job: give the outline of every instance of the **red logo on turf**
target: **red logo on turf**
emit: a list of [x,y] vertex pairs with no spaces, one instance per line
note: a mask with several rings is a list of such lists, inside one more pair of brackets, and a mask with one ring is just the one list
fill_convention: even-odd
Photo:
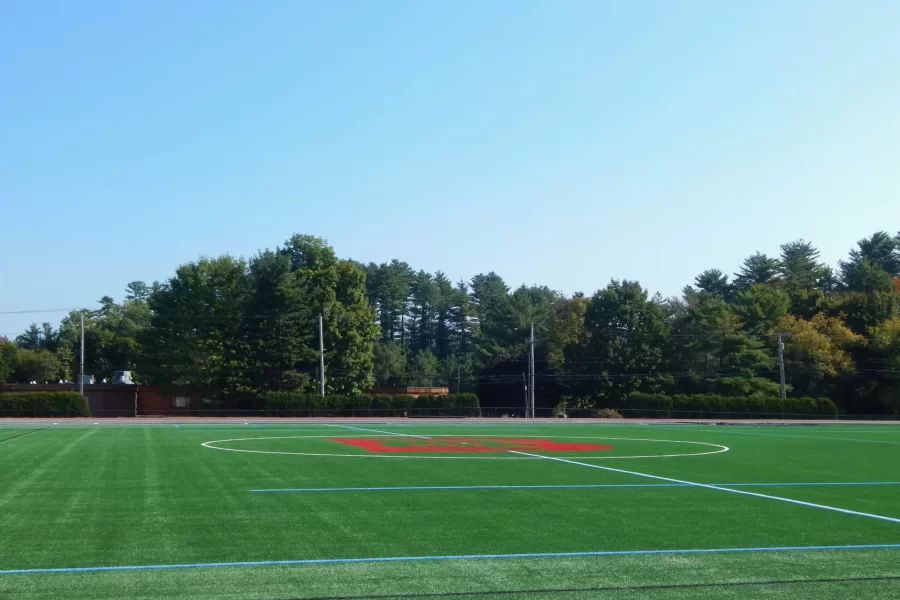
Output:
[[391,438],[329,438],[333,441],[349,445],[375,453],[402,453],[421,452],[426,453],[439,452],[443,453],[472,452],[505,452],[509,451],[542,452],[602,451],[612,449],[614,446],[591,443],[575,442],[558,442],[553,440],[520,438],[449,437],[433,438],[395,437]]

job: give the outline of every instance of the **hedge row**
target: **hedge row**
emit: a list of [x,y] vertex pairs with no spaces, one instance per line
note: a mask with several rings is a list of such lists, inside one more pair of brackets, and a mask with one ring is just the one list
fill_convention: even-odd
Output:
[[87,417],[91,416],[87,400],[77,392],[69,391],[59,392],[9,392],[0,394],[0,416],[9,417]]
[[774,417],[803,417],[808,416],[837,418],[838,408],[830,399],[804,397],[781,399],[777,397],[761,396],[724,396],[709,394],[672,395],[635,393],[628,396],[623,405],[614,407],[626,417],[685,417],[738,418],[766,415]]
[[323,397],[317,394],[306,394],[290,392],[269,392],[263,397],[262,408],[269,416],[480,416],[480,407],[478,397],[474,394],[422,395],[415,397],[408,395],[327,395]]

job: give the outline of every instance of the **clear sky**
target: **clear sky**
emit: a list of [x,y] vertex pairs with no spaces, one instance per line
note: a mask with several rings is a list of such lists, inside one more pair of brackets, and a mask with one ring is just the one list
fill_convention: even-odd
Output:
[[[104,294],[121,299],[127,281],[164,279],[180,264],[204,255],[249,255],[299,232],[326,237],[341,257],[380,262],[396,257],[428,271],[442,270],[455,280],[494,269],[512,285],[539,283],[564,291],[594,292],[612,277],[637,279],[648,289],[672,296],[706,267],[732,272],[755,250],[777,255],[779,244],[798,238],[812,240],[832,265],[858,240],[880,229],[900,230],[900,2],[865,2],[465,0],[123,2],[0,0],[0,311],[90,306]],[[18,334],[32,319],[58,321],[62,314],[0,315],[0,332]]]

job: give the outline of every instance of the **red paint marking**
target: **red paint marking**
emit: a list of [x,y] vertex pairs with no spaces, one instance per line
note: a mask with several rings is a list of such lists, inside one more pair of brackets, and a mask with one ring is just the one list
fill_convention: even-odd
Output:
[[404,437],[378,439],[374,438],[328,438],[333,441],[349,445],[375,453],[402,453],[421,452],[425,453],[438,452],[448,453],[467,452],[505,452],[513,450],[522,451],[562,452],[581,451],[599,451],[613,449],[611,445],[577,442],[560,442],[542,439],[514,438],[481,438],[459,437],[427,439]]

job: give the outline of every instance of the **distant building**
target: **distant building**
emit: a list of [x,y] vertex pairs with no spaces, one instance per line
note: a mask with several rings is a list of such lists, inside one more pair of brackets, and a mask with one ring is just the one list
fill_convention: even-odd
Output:
[[132,379],[132,371],[114,371],[112,378],[112,384],[122,384],[133,385],[134,383]]
[[371,394],[404,395],[409,395],[415,397],[422,395],[446,395],[450,392],[448,387],[426,387],[420,386],[408,387],[375,387],[368,390],[364,393]]

